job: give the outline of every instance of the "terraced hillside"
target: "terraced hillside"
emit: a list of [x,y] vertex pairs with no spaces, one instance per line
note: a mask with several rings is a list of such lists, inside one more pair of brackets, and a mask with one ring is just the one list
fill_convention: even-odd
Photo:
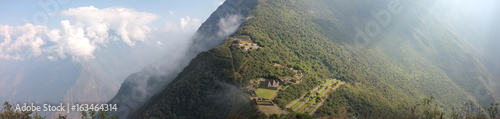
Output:
[[[363,118],[389,116],[397,117],[410,115],[412,109],[422,98],[434,96],[435,102],[443,112],[450,112],[456,107],[462,106],[463,102],[472,101],[476,105],[484,105],[496,101],[497,94],[482,94],[474,93],[475,89],[481,92],[489,91],[488,80],[482,79],[490,74],[479,61],[474,49],[441,20],[426,10],[427,1],[416,2],[400,1],[404,9],[398,14],[393,14],[392,21],[381,29],[380,34],[362,47],[355,42],[357,28],[365,28],[365,23],[378,20],[370,16],[370,11],[386,9],[391,0],[381,0],[377,1],[365,0],[344,1],[330,0],[255,0],[256,4],[238,30],[216,47],[198,54],[178,76],[160,92],[135,111],[129,118],[251,118],[268,117],[250,97],[271,98],[269,103],[293,115],[292,111],[311,114],[316,117],[330,116],[341,118],[354,116]],[[251,92],[263,87],[277,91],[277,95],[270,97],[275,92],[265,91],[255,94]],[[417,115],[424,115],[424,111],[416,111]],[[475,99],[476,95],[486,97],[481,99]],[[265,84],[255,82],[259,80]]]
[[286,108],[292,109],[294,111],[300,113],[306,113],[312,115],[313,115],[316,110],[323,104],[326,98],[328,98],[326,94],[331,91],[335,91],[340,86],[345,84],[345,82],[340,81],[334,79],[330,80],[329,80],[322,84],[316,87],[312,90],[300,97],[301,98],[296,99],[287,105]]

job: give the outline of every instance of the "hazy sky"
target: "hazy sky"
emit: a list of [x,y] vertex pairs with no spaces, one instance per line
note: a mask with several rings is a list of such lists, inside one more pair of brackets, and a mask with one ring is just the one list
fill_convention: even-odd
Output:
[[[176,52],[178,48],[185,47],[189,41],[189,39],[197,29],[224,0],[165,0],[159,1],[105,0],[0,0],[0,100],[28,100],[32,99],[47,100],[60,99],[79,75],[80,70],[97,70],[102,71],[109,77],[113,78],[121,83],[130,74],[139,71],[145,66],[158,61],[166,54],[171,54]],[[55,86],[57,87],[45,88],[48,86]]]
[[[43,7],[48,5],[50,9],[54,9],[51,3],[58,3],[59,10],[66,10],[70,8],[93,6],[100,9],[111,7],[121,7],[133,9],[140,11],[153,13],[159,15],[161,18],[157,21],[174,20],[179,20],[179,17],[191,16],[191,17],[203,19],[207,18],[224,0],[156,0],[150,1],[124,0],[114,1],[116,0],[13,0],[2,0],[0,6],[0,13],[2,17],[0,20],[0,24],[9,25],[22,25],[26,23],[21,19],[26,18],[31,21],[37,12],[45,12]],[[55,27],[54,25],[59,24],[61,17],[57,15],[50,16],[48,23],[50,27]],[[34,24],[38,26],[42,24]],[[175,13],[172,16],[171,12]]]
[[3,1],[0,5],[0,14],[2,15],[0,21],[0,59],[17,60],[25,60],[31,58],[37,58],[44,57],[52,61],[63,59],[70,58],[77,62],[86,61],[96,58],[93,53],[101,47],[105,47],[112,43],[118,43],[113,41],[121,41],[131,47],[134,47],[138,43],[145,43],[161,45],[164,43],[161,40],[153,41],[154,33],[159,31],[174,32],[189,32],[198,27],[224,0],[205,0],[199,1],[189,0],[177,1],[179,0],[153,1],[144,2],[140,1],[124,0],[119,2],[108,0],[39,0],[35,1],[29,0],[20,0],[18,1]]

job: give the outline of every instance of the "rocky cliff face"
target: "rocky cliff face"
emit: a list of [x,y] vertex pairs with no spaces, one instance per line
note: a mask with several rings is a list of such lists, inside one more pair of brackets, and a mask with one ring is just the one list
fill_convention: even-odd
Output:
[[249,5],[249,1],[241,0],[226,0],[200,27],[196,33],[192,38],[192,42],[188,48],[178,50],[184,55],[173,57],[169,57],[155,64],[152,64],[146,67],[141,71],[128,76],[113,99],[108,102],[111,104],[118,104],[118,112],[111,112],[111,114],[118,114],[120,118],[124,118],[148,99],[159,91],[160,91],[187,66],[190,60],[200,52],[210,49],[222,43],[225,38],[237,30],[237,29],[246,18],[249,18],[248,13],[252,8],[253,6]]

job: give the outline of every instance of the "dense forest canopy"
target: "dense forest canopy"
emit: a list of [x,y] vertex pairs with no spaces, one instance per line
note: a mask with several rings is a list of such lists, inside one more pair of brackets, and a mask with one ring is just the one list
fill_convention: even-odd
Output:
[[[335,91],[329,93],[329,97],[313,116],[318,117],[328,116],[343,117],[357,116],[362,117],[369,117],[387,115],[399,116],[417,113],[417,117],[436,116],[449,116],[466,103],[480,111],[487,112],[483,107],[488,107],[499,101],[498,93],[490,87],[493,80],[490,71],[482,61],[481,53],[446,22],[432,12],[427,5],[433,1],[415,1],[383,0],[379,1],[363,0],[349,1],[315,0],[311,1],[299,0],[257,0],[256,5],[236,32],[227,39],[219,46],[199,54],[191,62],[163,91],[152,98],[143,106],[134,112],[130,117],[191,118],[212,117],[216,118],[235,117],[255,117],[264,116],[248,98],[249,93],[244,91],[244,87],[252,85],[251,80],[261,78],[277,80],[283,77],[297,75],[296,70],[303,74],[301,83],[288,85],[286,89],[279,90],[273,102],[283,109],[288,104],[327,80],[336,79],[347,83]],[[241,43],[254,43],[259,46],[249,50],[241,47]],[[423,110],[415,112],[415,108],[421,103],[424,98]],[[276,64],[288,67],[275,67]]]

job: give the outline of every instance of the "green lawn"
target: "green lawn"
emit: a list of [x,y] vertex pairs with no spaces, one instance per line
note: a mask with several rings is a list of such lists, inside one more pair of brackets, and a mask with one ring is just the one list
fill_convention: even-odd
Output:
[[262,98],[270,99],[279,91],[277,90],[273,90],[269,89],[259,88],[260,89],[255,89],[255,93],[257,94],[257,97]]

